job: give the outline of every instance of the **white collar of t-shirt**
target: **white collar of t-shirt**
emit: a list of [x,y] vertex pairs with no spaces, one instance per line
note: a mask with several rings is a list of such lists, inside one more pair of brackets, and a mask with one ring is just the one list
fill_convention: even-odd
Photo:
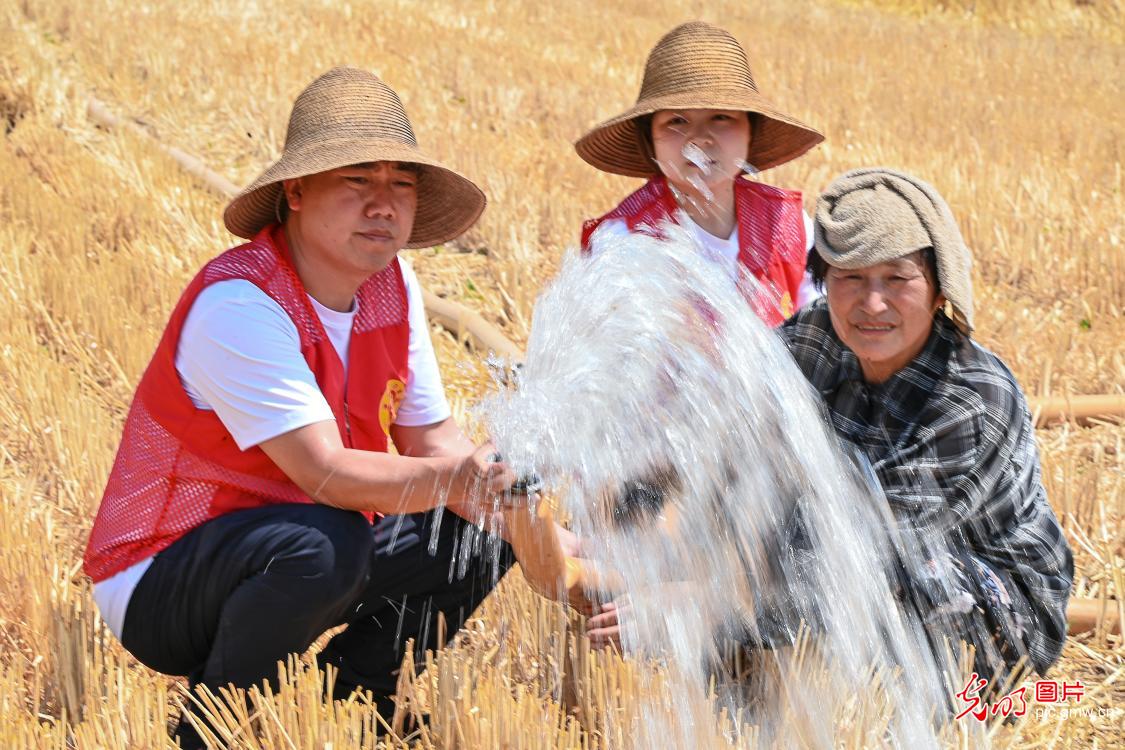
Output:
[[733,271],[736,267],[739,253],[739,230],[736,224],[730,236],[726,239],[715,236],[697,224],[684,211],[683,216],[683,226],[689,230],[695,239],[708,255],[712,256],[717,260],[724,261]]
[[310,300],[316,313],[320,319],[330,340],[340,357],[345,373],[347,373],[350,338],[354,320],[358,310],[358,300],[354,299],[350,310],[346,312],[337,311],[325,306],[309,295]]

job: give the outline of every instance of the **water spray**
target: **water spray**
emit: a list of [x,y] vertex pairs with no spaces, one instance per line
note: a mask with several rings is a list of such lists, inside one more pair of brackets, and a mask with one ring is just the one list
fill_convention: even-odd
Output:
[[[529,579],[545,573],[539,592],[571,599],[576,590],[595,604],[629,601],[621,638],[625,651],[660,664],[665,700],[627,730],[637,747],[692,746],[695,728],[715,719],[701,712],[726,643],[750,644],[772,662],[769,679],[763,673],[750,695],[739,685],[723,687],[726,708],[750,719],[768,741],[830,747],[846,712],[859,724],[880,723],[890,744],[933,747],[937,744],[933,712],[946,695],[945,666],[895,600],[889,560],[924,554],[890,533],[889,511],[840,449],[817,400],[777,336],[759,321],[744,300],[756,290],[736,288],[725,269],[708,260],[683,229],[666,225],[663,240],[637,234],[611,240],[594,258],[570,256],[536,307],[518,389],[504,389],[482,403],[479,415],[505,459],[522,476],[540,478],[542,491],[566,514],[583,543],[583,559],[566,559],[559,549],[517,549],[517,556],[534,554]],[[505,522],[543,540],[551,504],[540,501],[536,507],[506,511]],[[790,656],[804,632],[813,633],[797,665]]]

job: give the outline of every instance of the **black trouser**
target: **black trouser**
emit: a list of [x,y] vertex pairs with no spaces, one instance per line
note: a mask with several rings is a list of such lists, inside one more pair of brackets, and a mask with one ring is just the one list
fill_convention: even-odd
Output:
[[[266,680],[276,683],[278,661],[305,649],[327,629],[345,623],[348,627],[332,639],[318,660],[339,669],[335,697],[343,697],[357,687],[372,690],[383,712],[389,708],[407,639],[415,638],[417,651],[440,648],[437,617],[444,616],[446,638],[452,637],[511,564],[511,551],[503,541],[482,553],[464,541],[476,539],[474,527],[446,511],[437,531],[435,555],[429,553],[435,515],[428,513],[384,518],[373,527],[360,514],[319,505],[283,504],[231,513],[204,523],[157,555],[132,594],[123,626],[122,644],[145,665],[167,674],[187,676],[192,686],[203,684],[214,690],[229,684],[245,688]],[[178,733],[185,747],[201,747],[198,737],[183,722]]]

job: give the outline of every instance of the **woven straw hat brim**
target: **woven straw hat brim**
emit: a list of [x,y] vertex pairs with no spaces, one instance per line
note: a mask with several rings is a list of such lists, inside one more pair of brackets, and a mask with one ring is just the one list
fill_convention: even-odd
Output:
[[658,167],[646,157],[633,122],[636,118],[667,109],[725,109],[752,112],[762,115],[760,125],[755,131],[746,160],[759,171],[775,167],[799,157],[824,140],[824,136],[815,129],[780,111],[764,97],[745,87],[728,91],[717,90],[701,91],[697,90],[644,99],[629,110],[596,126],[575,143],[576,152],[588,163],[602,171],[633,177],[648,177],[659,172]]
[[224,222],[228,230],[239,237],[250,239],[264,227],[277,221],[283,181],[360,163],[383,161],[408,162],[421,166],[417,184],[417,207],[412,232],[405,248],[429,247],[447,242],[461,235],[476,222],[486,206],[486,196],[473,182],[451,170],[411,145],[395,141],[346,139],[320,140],[289,150],[229,203],[224,212]]

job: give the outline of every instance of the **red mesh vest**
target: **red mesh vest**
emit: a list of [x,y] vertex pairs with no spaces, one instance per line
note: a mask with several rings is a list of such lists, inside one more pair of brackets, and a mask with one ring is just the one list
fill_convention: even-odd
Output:
[[[735,202],[739,241],[739,264],[762,285],[762,294],[750,301],[758,315],[771,327],[779,325],[795,311],[795,303],[805,271],[807,246],[800,193],[741,179],[735,180]],[[590,252],[590,239],[597,227],[609,219],[624,219],[630,231],[639,231],[658,236],[660,225],[666,221],[675,221],[680,209],[664,176],[657,175],[628,197],[615,209],[600,218],[586,221],[583,226],[581,239],[584,252]]]
[[363,283],[356,295],[359,307],[351,333],[347,382],[342,365],[290,261],[284,234],[276,225],[262,230],[251,242],[231,249],[206,264],[188,286],[173,312],[154,355],[139,384],[124,426],[123,436],[85,552],[84,569],[96,583],[165,548],[203,522],[232,511],[278,503],[313,502],[257,446],[242,452],[213,411],[196,409],[184,389],[175,368],[175,356],[182,327],[195,298],[208,285],[228,279],[247,279],[282,306],[299,331],[301,350],[335,416],[345,446],[384,453],[388,447],[389,428],[402,397],[407,376],[409,334],[408,303],[398,259]]

